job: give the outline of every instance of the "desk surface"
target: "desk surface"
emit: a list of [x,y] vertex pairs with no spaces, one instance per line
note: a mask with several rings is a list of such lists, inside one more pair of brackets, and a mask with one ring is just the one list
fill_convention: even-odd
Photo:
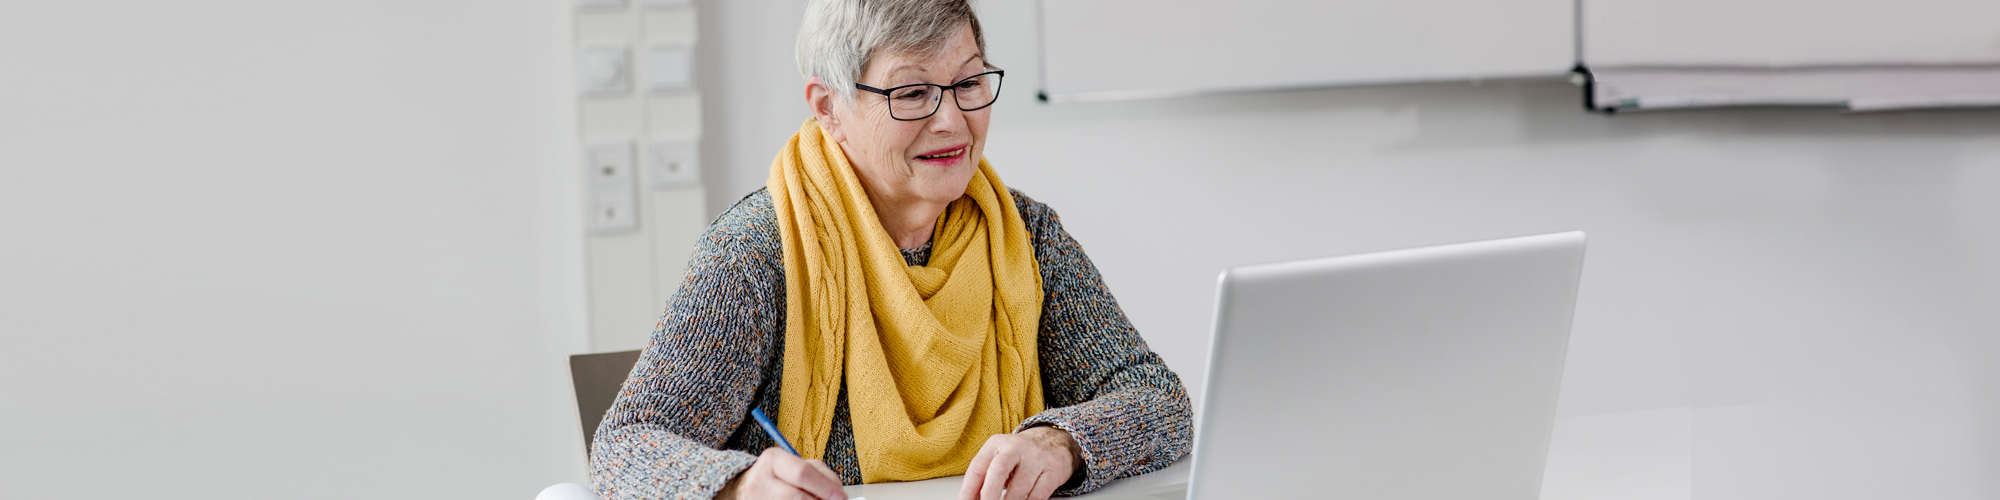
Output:
[[[1119,480],[1095,492],[1073,498],[1095,500],[1184,500],[1192,459],[1184,458],[1180,462],[1161,470],[1139,476]],[[846,486],[845,491],[851,497],[863,496],[868,500],[956,500],[964,476],[951,476],[920,481]]]

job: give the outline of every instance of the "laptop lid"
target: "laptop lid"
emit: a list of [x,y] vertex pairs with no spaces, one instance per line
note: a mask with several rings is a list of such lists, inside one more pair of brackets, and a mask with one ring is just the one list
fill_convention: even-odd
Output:
[[1222,274],[1188,494],[1189,500],[1288,498],[1395,500],[1410,499],[1538,499],[1585,245],[1582,232],[1561,233],[1233,268]]

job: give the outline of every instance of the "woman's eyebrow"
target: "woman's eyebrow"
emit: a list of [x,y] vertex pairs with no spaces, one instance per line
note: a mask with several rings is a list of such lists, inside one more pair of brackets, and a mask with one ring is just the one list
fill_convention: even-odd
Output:
[[[921,66],[914,64],[906,64],[894,68],[888,72],[885,76],[889,81],[898,81],[898,77],[909,78],[904,73],[907,71],[913,70],[921,74],[927,73],[927,69]],[[921,82],[921,78],[915,78]],[[893,82],[888,85],[895,85]]]
[[[906,64],[891,69],[888,76],[892,79],[900,73],[907,70],[914,70],[920,73],[928,73],[925,67],[915,64]],[[976,52],[961,63],[961,67],[976,61],[983,61],[983,54]]]

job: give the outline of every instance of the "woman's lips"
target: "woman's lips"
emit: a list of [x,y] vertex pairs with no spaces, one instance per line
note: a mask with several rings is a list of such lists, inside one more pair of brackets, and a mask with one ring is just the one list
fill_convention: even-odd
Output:
[[942,149],[916,156],[917,161],[936,166],[950,166],[959,163],[970,151],[970,145],[966,144],[955,147]]

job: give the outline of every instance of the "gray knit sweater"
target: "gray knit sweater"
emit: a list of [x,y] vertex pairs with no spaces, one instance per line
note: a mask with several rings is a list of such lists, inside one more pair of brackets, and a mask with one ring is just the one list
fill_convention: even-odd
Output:
[[[736,203],[707,227],[678,291],[670,300],[649,344],[598,428],[590,460],[592,486],[605,499],[708,499],[755,461],[757,452],[774,445],[748,416],[752,406],[777,415],[786,314],[782,246],[770,195],[761,189]],[[1046,409],[1018,426],[1052,425],[1070,433],[1081,446],[1085,470],[1056,494],[1073,495],[1095,490],[1113,480],[1161,469],[1186,456],[1191,446],[1191,411],[1182,382],[1151,350],[1123,314],[1096,269],[1050,208],[1012,191],[1033,241],[1045,292],[1038,347]],[[835,413],[825,461],[848,485],[861,482],[844,387]],[[928,261],[929,244],[903,252],[911,266]]]

